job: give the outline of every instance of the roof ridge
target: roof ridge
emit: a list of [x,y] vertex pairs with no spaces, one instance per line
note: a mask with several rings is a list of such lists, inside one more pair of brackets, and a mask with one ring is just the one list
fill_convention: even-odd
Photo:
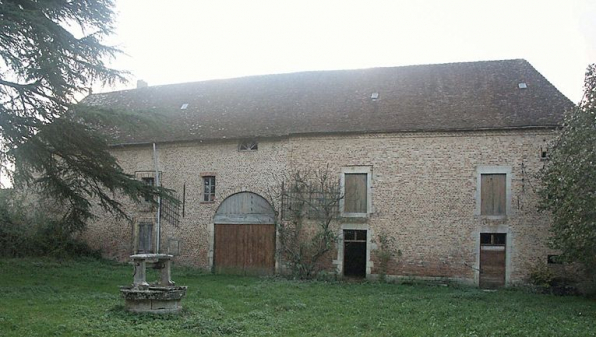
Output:
[[162,84],[139,88],[135,88],[111,91],[100,93],[94,93],[85,97],[109,94],[128,92],[138,90],[143,90],[156,88],[182,86],[203,83],[214,83],[220,81],[238,80],[245,79],[255,78],[278,77],[296,75],[319,73],[333,73],[372,70],[393,69],[397,69],[421,67],[426,67],[473,64],[493,63],[516,62],[521,62],[532,66],[528,61],[522,58],[515,59],[484,60],[476,61],[447,62],[441,63],[426,63],[395,66],[385,66],[362,68],[334,69],[311,70],[288,72],[250,75],[234,77],[219,78],[175,83]]

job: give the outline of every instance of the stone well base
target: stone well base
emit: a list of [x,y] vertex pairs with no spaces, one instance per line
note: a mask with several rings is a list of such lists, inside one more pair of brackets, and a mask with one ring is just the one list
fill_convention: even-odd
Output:
[[181,300],[186,294],[187,287],[150,287],[147,289],[142,290],[131,287],[121,287],[120,291],[122,296],[125,300],[125,306],[128,311],[142,313],[174,313],[178,312],[182,309]]

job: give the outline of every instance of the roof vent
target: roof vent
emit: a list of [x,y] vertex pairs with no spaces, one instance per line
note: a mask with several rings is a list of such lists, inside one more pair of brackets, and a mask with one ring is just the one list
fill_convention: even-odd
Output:
[[518,88],[521,89],[525,89],[527,88],[527,84],[524,82],[522,82],[518,84]]
[[187,109],[187,108],[189,104],[187,103],[185,103],[181,105],[180,109],[183,110]]
[[379,98],[379,93],[377,92],[375,92],[371,94],[371,99],[375,100]]
[[137,89],[139,88],[143,88],[148,87],[148,83],[146,81],[142,80],[137,80]]

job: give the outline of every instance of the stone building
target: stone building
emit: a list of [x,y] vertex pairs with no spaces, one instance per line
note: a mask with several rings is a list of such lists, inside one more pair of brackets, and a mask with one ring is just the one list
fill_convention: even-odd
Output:
[[109,130],[113,143],[112,151],[126,171],[149,183],[155,183],[157,168],[161,185],[175,190],[183,203],[174,213],[174,221],[166,221],[172,210],[163,209],[158,232],[154,207],[130,205],[134,225],[106,217],[91,225],[84,236],[93,247],[101,249],[106,257],[124,260],[134,252],[156,251],[159,236],[160,251],[174,253],[177,263],[213,270],[231,267],[248,270],[252,267],[271,272],[278,271],[282,263],[276,251],[275,215],[266,196],[275,176],[296,169],[329,167],[345,187],[355,190],[358,200],[347,196],[340,206],[343,217],[337,225],[338,242],[327,264],[339,275],[375,277],[379,273],[378,242],[380,234],[394,238],[394,254],[387,271],[390,276],[447,279],[486,286],[507,285],[524,281],[531,266],[553,254],[546,246],[550,217],[537,211],[536,174],[548,158],[547,145],[566,110],[574,105],[524,59],[354,70],[322,71],[250,77],[138,88],[134,90],[89,95],[83,102],[87,104],[159,114],[161,127],[155,130]]

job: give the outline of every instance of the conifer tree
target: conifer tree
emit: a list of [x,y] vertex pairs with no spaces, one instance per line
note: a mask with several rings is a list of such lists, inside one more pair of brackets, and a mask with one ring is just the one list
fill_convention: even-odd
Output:
[[153,196],[163,191],[143,184],[124,172],[110,153],[107,140],[97,129],[115,121],[121,122],[128,118],[126,113],[113,111],[100,111],[95,108],[73,105],[75,98],[84,96],[93,84],[109,85],[126,80],[127,73],[111,69],[105,62],[121,51],[101,43],[114,30],[113,0],[0,0],[0,161],[4,167],[14,166],[13,182],[18,186],[33,186],[42,194],[55,200],[64,211],[61,223],[68,234],[81,230],[92,216],[92,200],[97,201],[104,210],[126,217],[121,202],[114,196],[120,193],[136,200],[143,196]]

